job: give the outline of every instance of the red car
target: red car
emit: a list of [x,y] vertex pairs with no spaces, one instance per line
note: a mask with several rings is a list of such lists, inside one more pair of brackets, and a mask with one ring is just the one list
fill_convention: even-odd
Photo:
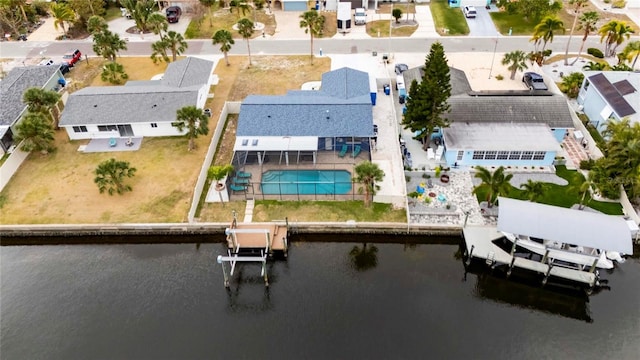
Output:
[[179,21],[181,14],[181,8],[177,6],[171,6],[166,9],[166,13],[167,21],[170,23],[176,23]]
[[64,54],[63,56],[63,60],[71,67],[75,65],[81,58],[82,54],[79,49],[76,49]]

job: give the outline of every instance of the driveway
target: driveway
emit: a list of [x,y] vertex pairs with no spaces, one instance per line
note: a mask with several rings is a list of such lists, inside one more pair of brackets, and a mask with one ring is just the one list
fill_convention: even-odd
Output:
[[491,18],[488,11],[482,7],[476,7],[476,11],[477,13],[476,18],[466,18],[470,31],[469,36],[490,36],[492,37],[498,35],[498,31],[497,31]]

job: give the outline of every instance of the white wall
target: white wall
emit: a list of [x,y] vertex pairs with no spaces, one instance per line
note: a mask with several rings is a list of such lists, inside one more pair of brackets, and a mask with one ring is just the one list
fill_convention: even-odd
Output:
[[0,168],[0,191],[2,191],[12,177],[30,153],[20,150],[20,145],[19,143],[14,151],[2,165]]
[[[147,122],[143,123],[137,123],[131,124],[132,129],[135,137],[172,136],[179,136],[184,134],[184,132],[179,132],[177,128],[172,126],[170,122],[162,122],[156,123],[157,127],[151,127],[151,122]],[[87,129],[87,132],[81,132],[77,133],[73,131],[73,126],[63,126],[67,132],[70,140],[75,140],[105,138],[120,137],[119,131],[103,132],[99,131],[97,125],[86,125]]]

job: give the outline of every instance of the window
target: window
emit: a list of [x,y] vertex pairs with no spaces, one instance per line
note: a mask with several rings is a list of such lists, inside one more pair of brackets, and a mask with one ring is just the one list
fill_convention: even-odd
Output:
[[157,128],[158,127],[157,123],[152,123],[150,124],[152,128]]
[[504,160],[508,159],[509,155],[509,152],[507,151],[499,151],[497,157],[497,159]]
[[585,92],[589,87],[590,83],[588,79],[585,80],[584,88]]
[[532,160],[533,156],[533,151],[525,151],[522,153],[521,160]]
[[485,152],[486,151],[474,151],[473,154],[472,159],[476,160],[480,160],[484,158]]
[[541,151],[536,151],[535,153],[534,151],[533,159],[536,160],[544,160],[546,153],[547,152]]
[[495,151],[487,151],[485,155],[484,159],[489,160],[495,160],[496,158],[497,152]]
[[117,126],[115,125],[99,125],[98,128],[99,131],[102,132],[117,131]]
[[258,145],[258,141],[260,140],[256,139],[253,139],[252,142],[252,146],[256,146]]
[[241,146],[246,146],[248,145],[248,141],[250,140],[247,139],[243,139],[241,144],[243,145]]
[[464,155],[464,151],[460,150],[457,153],[457,160],[460,161],[462,160]]
[[509,160],[520,160],[521,152],[519,151],[511,151],[509,155]]
[[87,132],[87,127],[85,126],[73,126],[73,128],[74,132],[78,133]]

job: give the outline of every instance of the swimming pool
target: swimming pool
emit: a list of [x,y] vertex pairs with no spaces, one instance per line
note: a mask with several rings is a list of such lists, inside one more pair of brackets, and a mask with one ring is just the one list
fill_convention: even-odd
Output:
[[329,194],[334,195],[346,194],[350,192],[352,187],[351,178],[351,174],[345,170],[269,170],[262,174],[261,189],[263,194],[281,194],[285,195],[298,194],[302,195],[319,194],[324,195]]

